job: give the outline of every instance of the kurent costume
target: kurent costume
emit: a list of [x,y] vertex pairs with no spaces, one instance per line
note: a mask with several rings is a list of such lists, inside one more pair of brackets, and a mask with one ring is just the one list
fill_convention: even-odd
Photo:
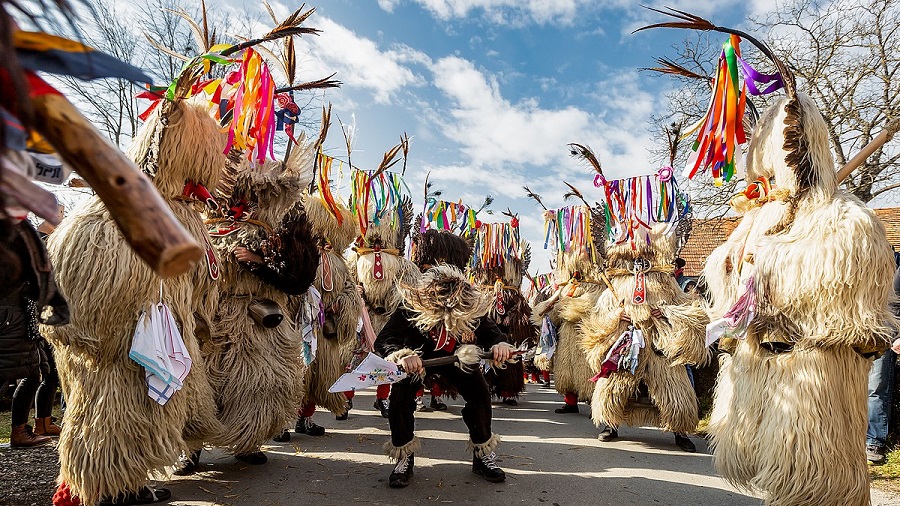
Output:
[[[403,287],[403,305],[395,311],[376,339],[375,346],[376,352],[390,361],[402,364],[404,358],[416,354],[425,359],[452,355],[461,344],[476,344],[485,350],[504,343],[506,337],[492,321],[485,316],[493,301],[466,281],[461,269],[469,259],[469,248],[462,239],[449,232],[430,230],[418,236],[413,258],[418,266],[429,266],[416,285]],[[426,375],[438,373],[467,401],[461,415],[469,430],[469,448],[473,453],[473,471],[494,482],[504,481],[505,475],[496,464],[494,451],[500,438],[491,432],[491,414],[490,393],[479,365],[465,371],[454,365],[427,368]],[[413,473],[414,456],[421,446],[414,432],[415,395],[424,378],[413,376],[393,384],[391,390],[389,419],[392,439],[385,445],[386,454],[398,462],[389,479],[392,487],[406,487]]]
[[[160,472],[177,461],[182,452],[219,434],[222,428],[216,417],[216,404],[199,347],[198,332],[213,327],[218,299],[215,279],[219,274],[219,260],[212,247],[207,247],[207,259],[187,274],[161,280],[128,246],[103,203],[97,198],[66,218],[49,238],[48,247],[60,288],[70,298],[71,324],[43,331],[54,350],[67,406],[66,420],[60,439],[60,477],[82,504],[89,506],[101,499],[137,492],[145,483],[150,472]],[[199,96],[189,101],[177,99],[157,107],[133,140],[128,154],[150,177],[180,223],[202,244],[210,244],[200,213],[207,199],[197,200],[198,189],[216,186],[225,158],[226,137],[210,114],[209,100]],[[145,370],[128,357],[139,315],[160,301],[160,285],[163,299],[177,322],[186,349],[194,363],[182,387],[164,406],[149,398]]]
[[[768,505],[868,505],[870,496],[865,444],[867,422],[866,387],[872,354],[885,349],[897,323],[889,308],[894,260],[883,226],[871,210],[854,197],[838,189],[826,123],[813,100],[796,90],[795,77],[780,61],[774,60],[786,93],[763,113],[750,140],[746,168],[750,187],[731,202],[744,217],[726,242],[711,254],[703,271],[713,300],[710,317],[720,320],[710,325],[708,340],[720,339],[721,363],[710,427],[717,470],[734,485],[760,492]],[[724,51],[740,55],[734,35]],[[763,44],[743,35],[760,48]],[[700,168],[706,153],[700,153]]]
[[[605,441],[616,439],[619,425],[642,426],[658,426],[675,433],[676,443],[685,451],[695,451],[694,445],[685,434],[695,431],[699,420],[697,399],[686,365],[703,365],[709,359],[704,337],[708,319],[697,295],[684,294],[673,275],[677,241],[684,239],[676,236],[677,225],[688,213],[688,201],[676,184],[669,166],[655,174],[614,181],[599,178],[597,184],[604,194],[608,220],[605,278],[611,285],[600,296],[592,312],[581,324],[582,346],[595,375],[596,385],[591,403],[593,421],[599,426],[607,425],[600,438]],[[622,196],[637,187],[645,192],[645,199],[633,200]],[[647,201],[656,204],[648,209]]]
[[[212,215],[207,221],[214,245],[223,261],[217,321],[210,340],[202,347],[216,394],[218,415],[225,429],[215,442],[249,463],[260,464],[267,459],[258,449],[266,440],[279,433],[286,423],[294,418],[297,399],[302,398],[306,374],[301,337],[287,298],[304,294],[312,284],[318,264],[318,255],[313,234],[304,209],[299,199],[310,178],[315,147],[301,136],[298,144],[293,146],[285,162],[269,161],[257,165],[233,153],[218,190],[227,217]],[[259,262],[242,262],[234,254],[239,246],[259,256]]]
[[333,198],[329,185],[329,172],[334,159],[319,152],[318,157],[318,192],[314,194],[304,194],[303,201],[314,231],[317,235],[320,260],[315,279],[314,286],[321,295],[321,302],[324,309],[324,324],[322,328],[322,339],[318,340],[315,358],[310,365],[307,392],[301,403],[301,407],[295,427],[295,432],[316,435],[324,434],[324,428],[312,423],[311,417],[315,411],[315,406],[321,406],[339,416],[348,411],[347,398],[341,393],[328,393],[329,387],[344,373],[359,342],[360,318],[362,302],[347,264],[342,255],[351,245],[357,234],[357,226],[348,208]]
[[[580,345],[581,337],[578,327],[581,322],[591,311],[601,293],[606,287],[599,275],[603,260],[602,242],[594,243],[604,219],[596,211],[584,205],[566,207],[556,210],[545,210],[544,215],[546,231],[545,249],[552,244],[556,254],[555,277],[559,286],[553,295],[533,308],[532,320],[536,326],[552,325],[558,339],[552,359],[555,389],[565,398],[565,405],[557,409],[557,413],[578,413],[577,402],[589,402],[593,394],[594,384],[590,380],[594,374]],[[541,359],[536,357],[535,361],[540,365]]]
[[[405,186],[401,174],[377,170],[373,172],[354,171],[351,176],[352,188],[350,209],[360,230],[356,245],[348,255],[347,261],[353,281],[359,288],[374,335],[378,334],[403,300],[399,290],[400,285],[414,286],[421,272],[404,254],[406,240],[410,235],[413,217],[412,202],[402,191]],[[387,418],[390,385],[380,385],[376,391],[375,407]]]
[[[475,234],[472,259],[470,263],[470,272],[475,284],[481,286],[482,291],[491,295],[493,302],[488,315],[508,337],[510,344],[517,348],[526,342],[532,343],[538,332],[531,321],[531,308],[521,291],[521,286],[530,261],[530,246],[519,238],[518,218],[513,216],[509,223],[481,223]],[[516,400],[525,387],[523,362],[508,363],[502,368],[492,368],[485,374],[492,393],[509,405],[518,405]]]

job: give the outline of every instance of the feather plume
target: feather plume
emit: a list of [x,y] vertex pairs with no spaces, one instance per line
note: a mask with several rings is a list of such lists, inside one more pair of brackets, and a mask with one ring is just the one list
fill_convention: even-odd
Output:
[[677,21],[652,24],[636,29],[633,33],[653,28],[667,28],[690,29],[705,31],[716,31],[736,35],[749,41],[768,57],[774,64],[781,75],[787,95],[792,98],[796,96],[796,79],[794,74],[781,60],[776,57],[769,47],[754,37],[742,31],[726,27],[718,26],[703,18],[677,9],[669,8],[665,10],[644,6],[646,8],[655,12],[681,20]]
[[534,200],[546,211],[548,209],[543,203],[540,195],[534,192],[527,186],[523,186],[523,188],[526,192],[526,196]]
[[403,166],[401,174],[405,175],[405,172],[407,167],[407,163],[410,143],[410,139],[407,133],[405,131],[401,137],[401,142],[403,154]]
[[272,8],[268,2],[269,1],[263,0],[264,7],[265,7],[273,22],[273,23],[277,24],[279,23],[277,18]]
[[640,70],[648,70],[666,74],[675,75],[692,79],[703,80],[710,81],[709,77],[698,74],[682,66],[667,58],[662,57],[656,59],[657,63],[661,66],[657,67],[645,68],[640,68]]
[[[188,23],[191,33],[198,48],[198,52],[201,54],[206,53],[210,47],[204,31],[196,21],[186,12],[182,10],[164,9],[164,11],[175,15],[183,19]],[[205,2],[202,2],[203,23],[206,25],[206,17]]]
[[276,93],[281,93],[291,91],[298,91],[315,89],[334,88],[340,87],[343,83],[340,81],[331,79],[336,75],[336,72],[326,77],[318,80],[306,82],[281,88],[276,89]]
[[683,127],[683,122],[673,122],[672,124],[663,128],[666,134],[669,153],[669,166],[674,167],[681,138],[681,131]]
[[570,155],[576,158],[581,158],[589,162],[594,170],[599,174],[603,175],[601,164],[589,147],[576,143],[569,143],[570,151]]
[[590,210],[590,204],[586,200],[583,194],[575,187],[571,184],[567,182],[563,181],[564,184],[570,188],[570,191],[564,194],[564,199],[567,200],[571,197],[575,197],[582,201]]
[[142,32],[145,38],[149,43],[153,47],[167,55],[182,61],[187,62],[191,60],[189,57],[176,52],[168,48],[154,40],[146,33]]
[[396,145],[384,154],[382,162],[374,173],[369,178],[373,179],[400,161],[397,157],[403,147],[402,141],[400,144]]

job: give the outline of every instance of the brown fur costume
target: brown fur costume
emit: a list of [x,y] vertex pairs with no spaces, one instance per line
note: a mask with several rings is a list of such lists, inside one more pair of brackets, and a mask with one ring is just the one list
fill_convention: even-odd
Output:
[[[558,344],[552,359],[555,389],[562,395],[573,391],[577,396],[579,401],[589,401],[593,394],[595,384],[589,380],[594,374],[580,345],[581,339],[580,323],[592,310],[605,286],[600,279],[599,270],[601,266],[594,263],[588,252],[576,250],[557,251],[555,275],[560,284],[553,296],[533,307],[532,320],[535,325],[540,326],[544,317],[549,316],[551,323],[557,328]],[[594,238],[603,237],[598,233],[602,228],[601,213],[596,209],[592,209],[592,227],[594,231]],[[602,262],[602,248],[597,247],[597,262]]]
[[[316,274],[314,285],[321,295],[326,314],[326,322],[323,331],[323,338],[318,340],[316,358],[310,365],[306,402],[310,401],[336,414],[343,414],[346,410],[346,398],[340,393],[331,393],[327,390],[345,371],[358,344],[356,331],[362,306],[360,296],[342,254],[352,243],[357,234],[357,227],[352,215],[344,205],[337,203],[337,208],[342,218],[341,223],[331,214],[318,195],[304,194],[303,199],[313,229],[320,237],[320,262]],[[325,275],[326,261],[330,266],[333,285],[325,286]]]
[[[220,303],[212,339],[204,348],[216,392],[219,417],[226,429],[214,442],[238,455],[257,451],[262,444],[275,435],[295,416],[297,399],[302,398],[306,373],[301,340],[288,303],[289,294],[303,293],[312,283],[318,260],[314,237],[299,199],[308,181],[311,157],[304,155],[313,148],[308,145],[294,148],[286,163],[271,161],[253,168],[244,159],[235,171],[229,171],[223,191],[230,208],[243,203],[250,206],[250,220],[241,223],[237,231],[219,237],[213,232],[213,242],[223,260]],[[283,313],[283,320],[275,328],[265,328],[250,317],[250,306],[261,301],[273,301]],[[239,245],[264,256],[263,265],[241,264],[232,252]],[[211,220],[213,230],[221,224]]]
[[[616,429],[619,425],[642,426],[647,425],[660,426],[671,432],[694,432],[698,422],[697,398],[684,365],[703,365],[709,359],[705,343],[705,329],[708,319],[696,296],[688,295],[681,290],[672,274],[675,235],[666,233],[669,224],[657,224],[650,232],[650,244],[637,238],[634,245],[629,241],[607,247],[607,271],[612,287],[600,295],[594,311],[582,324],[582,346],[593,371],[597,372],[610,349],[631,324],[621,320],[622,311],[630,318],[634,326],[643,332],[645,347],[639,352],[637,369],[633,375],[628,371],[617,371],[597,381],[591,404],[593,421],[599,426],[603,423]],[[638,258],[649,262],[651,270],[645,274],[646,300],[643,304],[634,304],[632,297],[635,287],[635,276],[629,272]],[[653,405],[635,403],[641,382],[646,386]],[[651,309],[658,309],[665,318],[653,317]]]
[[[524,242],[523,250],[520,254],[521,258],[504,258],[503,263],[488,269],[482,269],[478,265],[473,270],[474,283],[483,285],[483,290],[490,294],[494,302],[487,314],[508,337],[511,345],[518,347],[526,342],[533,343],[537,330],[531,320],[531,309],[520,288],[530,260],[530,246]],[[525,390],[524,365],[521,361],[506,364],[504,368],[492,368],[485,376],[493,395],[504,398],[515,397]]]
[[800,95],[778,100],[760,119],[749,149],[748,180],[774,177],[775,187],[787,190],[787,197],[751,207],[727,241],[710,255],[703,273],[713,299],[712,318],[719,318],[738,299],[746,279],[752,274],[757,295],[757,313],[745,340],[721,344],[734,354],[723,356],[709,430],[715,449],[715,463],[720,473],[737,486],[762,492],[770,505],[869,505],[868,471],[865,454],[867,376],[871,362],[860,354],[883,350],[896,322],[888,307],[894,262],[881,222],[858,199],[838,190],[825,122],[811,98]]
[[[222,428],[215,417],[216,405],[199,348],[200,330],[213,325],[218,293],[203,261],[191,272],[163,281],[163,301],[170,307],[194,364],[181,389],[162,407],[148,396],[144,369],[128,358],[135,326],[142,311],[159,301],[160,280],[130,249],[102,203],[96,198],[88,205],[66,218],[50,237],[48,247],[60,287],[69,299],[72,318],[70,325],[42,329],[53,346],[67,405],[66,421],[60,439],[60,476],[84,505],[90,506],[100,499],[144,486],[150,472],[162,472],[164,467],[173,465],[188,446],[216,436]],[[154,173],[154,183],[178,219],[202,245],[209,239],[195,203],[179,199],[187,179],[213,187],[224,164],[225,137],[209,114],[206,101],[193,102],[175,101],[160,141],[160,108],[149,118],[132,143],[129,155],[143,170]]]

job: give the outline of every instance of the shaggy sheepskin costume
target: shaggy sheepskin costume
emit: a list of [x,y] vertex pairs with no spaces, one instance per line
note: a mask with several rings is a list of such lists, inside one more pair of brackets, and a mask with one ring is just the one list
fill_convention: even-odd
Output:
[[[209,247],[210,264],[203,262],[186,274],[162,280],[162,300],[169,306],[194,364],[181,389],[163,406],[148,397],[145,370],[128,357],[140,313],[160,301],[160,278],[131,250],[100,200],[96,196],[89,204],[67,217],[50,237],[48,248],[58,284],[70,301],[71,324],[42,330],[53,346],[67,405],[66,419],[60,439],[60,477],[83,504],[90,506],[102,498],[140,489],[151,474],[174,464],[188,447],[216,437],[222,430],[216,418],[216,405],[199,345],[206,330],[214,327],[218,295],[210,269],[217,269],[216,253]],[[210,115],[208,101],[199,97],[190,101],[174,101],[158,108],[139,131],[130,148],[129,157],[146,172],[183,226],[203,245],[210,241],[199,212],[203,204],[182,196],[187,182],[214,187],[224,164],[225,136]]]
[[[424,273],[415,286],[402,286],[403,306],[395,312],[379,334],[375,343],[376,352],[388,360],[399,364],[404,357],[418,353],[423,360],[451,355],[460,344],[475,344],[486,350],[505,341],[505,336],[491,320],[485,316],[492,302],[491,298],[469,283],[457,266],[438,262],[446,258],[436,257],[434,265]],[[479,367],[465,371],[453,365],[430,367],[426,374],[438,373],[466,399],[463,417],[470,432],[469,451],[473,451],[478,459],[493,452],[499,442],[499,437],[491,432],[491,415],[490,394]],[[414,432],[415,393],[421,386],[423,378],[414,376],[392,384],[389,418],[392,440],[385,444],[385,452],[392,460],[400,460],[419,451],[420,443]],[[448,247],[445,252],[458,251],[466,247],[462,239],[448,232],[429,230],[420,236],[433,246],[438,243]],[[468,259],[466,254],[459,265],[464,265]]]
[[882,224],[858,198],[838,190],[826,123],[810,97],[799,94],[777,100],[760,118],[748,152],[747,180],[775,179],[768,203],[743,202],[744,218],[726,242],[711,254],[703,272],[713,300],[710,317],[719,318],[734,305],[747,286],[757,295],[756,313],[744,340],[723,339],[720,347],[734,352],[722,356],[710,427],[717,470],[735,485],[761,492],[770,505],[869,505],[869,485],[865,449],[867,422],[866,388],[872,353],[885,349],[896,322],[889,308],[894,259]]
[[[216,394],[219,417],[226,429],[214,443],[237,455],[255,452],[268,439],[280,433],[285,424],[294,418],[297,400],[303,397],[306,372],[301,339],[288,300],[288,296],[304,294],[312,284],[318,264],[318,255],[313,234],[304,209],[299,200],[308,181],[313,157],[311,145],[294,146],[286,163],[272,161],[253,166],[244,159],[236,169],[231,163],[220,187],[221,200],[227,201],[229,218],[207,220],[213,242],[223,261],[217,322],[212,338],[204,348]],[[283,319],[273,327],[262,324],[250,316],[260,304],[269,304],[272,311],[280,312]],[[244,247],[262,257],[263,263],[241,263],[232,252],[237,247]]]
[[334,211],[339,214],[340,219],[333,214],[318,195],[305,194],[302,199],[314,231],[317,235],[320,260],[316,273],[314,285],[321,295],[325,313],[325,322],[322,332],[322,338],[317,341],[316,358],[310,365],[306,396],[302,404],[314,403],[336,414],[342,414],[347,411],[346,397],[340,393],[331,393],[327,390],[344,372],[358,346],[357,330],[362,309],[361,298],[342,253],[348,249],[357,235],[358,229],[352,215],[343,204],[336,201]]
[[[601,373],[601,365],[621,335],[632,328],[642,331],[645,348],[639,351],[636,371],[617,370],[597,379],[591,403],[592,418],[598,426],[604,424],[614,429],[621,425],[640,426],[662,426],[665,430],[680,433],[694,432],[698,422],[697,398],[684,365],[702,365],[709,359],[705,343],[705,329],[708,319],[697,297],[683,293],[673,276],[675,235],[667,232],[671,225],[660,222],[649,231],[649,243],[642,238],[609,245],[606,250],[607,275],[612,287],[601,294],[592,312],[582,323],[582,346],[594,373]],[[633,272],[639,264],[644,270],[645,296],[642,303],[634,303],[636,276]],[[646,388],[652,403],[636,403],[642,383]],[[651,315],[653,309],[659,310],[663,317]],[[623,314],[632,321],[623,321]]]
[[[555,388],[562,395],[576,396],[578,401],[591,401],[595,385],[590,380],[594,374],[581,347],[580,323],[592,310],[605,286],[601,280],[599,263],[602,259],[601,248],[597,248],[597,264],[592,260],[591,255],[585,248],[578,248],[565,250],[561,248],[557,250],[555,276],[559,284],[558,288],[550,298],[534,306],[532,314],[532,322],[539,327],[546,316],[557,330],[558,342],[552,358],[552,366]],[[595,229],[594,237],[603,237],[597,233],[603,228],[599,210],[592,210],[591,226]],[[553,219],[553,211],[545,212],[545,219]],[[536,359],[536,363],[540,368],[540,359]]]
[[[490,295],[494,302],[487,314],[507,336],[510,344],[517,348],[526,342],[532,343],[536,336],[537,330],[531,320],[531,308],[521,290],[523,278],[530,262],[530,246],[526,243],[522,243],[521,252],[517,251],[513,256],[500,252],[492,260],[487,268],[477,259],[473,259],[472,275],[475,285],[482,285],[482,290]],[[493,368],[485,374],[493,396],[504,399],[515,398],[525,390],[524,365],[521,361],[505,364],[505,368]],[[482,226],[476,233],[483,236],[486,228]],[[480,238],[476,238],[476,242],[485,242]],[[514,234],[518,235],[518,226]]]
[[[365,232],[358,240],[359,245],[348,255],[347,261],[354,283],[361,287],[363,299],[376,336],[402,301],[402,296],[398,288],[401,283],[412,287],[420,276],[419,268],[404,256],[405,243],[410,234],[412,215],[412,202],[406,197],[401,205],[402,212],[398,213],[396,209],[381,218],[378,224],[370,223]],[[376,270],[376,262],[380,271]]]

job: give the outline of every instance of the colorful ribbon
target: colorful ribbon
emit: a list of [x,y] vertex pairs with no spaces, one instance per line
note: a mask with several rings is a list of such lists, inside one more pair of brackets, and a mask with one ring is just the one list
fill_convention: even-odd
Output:
[[363,238],[369,225],[379,225],[388,220],[392,226],[397,227],[404,220],[402,203],[403,187],[408,195],[409,190],[405,183],[401,174],[384,171],[373,178],[375,171],[364,171],[354,168],[351,173],[351,192],[350,209],[357,217],[360,231]]
[[572,252],[589,257],[592,262],[596,262],[596,252],[593,241],[590,210],[585,206],[570,206],[563,209],[544,211],[545,227],[545,234],[544,249],[548,249],[551,244],[557,253],[566,252]]
[[649,242],[648,231],[657,223],[675,224],[686,216],[690,210],[688,195],[681,191],[676,180],[672,175],[672,167],[663,167],[655,174],[610,181],[602,177],[594,177],[594,184],[604,192],[607,240],[620,244],[626,241],[633,242],[641,236]]
[[497,267],[501,267],[507,262],[521,258],[522,246],[518,225],[518,220],[514,218],[510,223],[481,223],[475,233],[473,251],[469,265],[474,269],[486,270]]
[[430,229],[442,230],[461,235],[468,236],[479,228],[480,223],[477,219],[476,211],[464,205],[461,201],[457,203],[434,199],[430,199],[425,202],[425,207],[420,228],[420,234]]
[[[337,221],[339,226],[342,225],[343,217],[331,191],[329,175],[333,164],[334,158],[324,154],[320,151],[317,155],[318,177],[318,191],[321,202]],[[343,164],[340,160],[338,164]]]

